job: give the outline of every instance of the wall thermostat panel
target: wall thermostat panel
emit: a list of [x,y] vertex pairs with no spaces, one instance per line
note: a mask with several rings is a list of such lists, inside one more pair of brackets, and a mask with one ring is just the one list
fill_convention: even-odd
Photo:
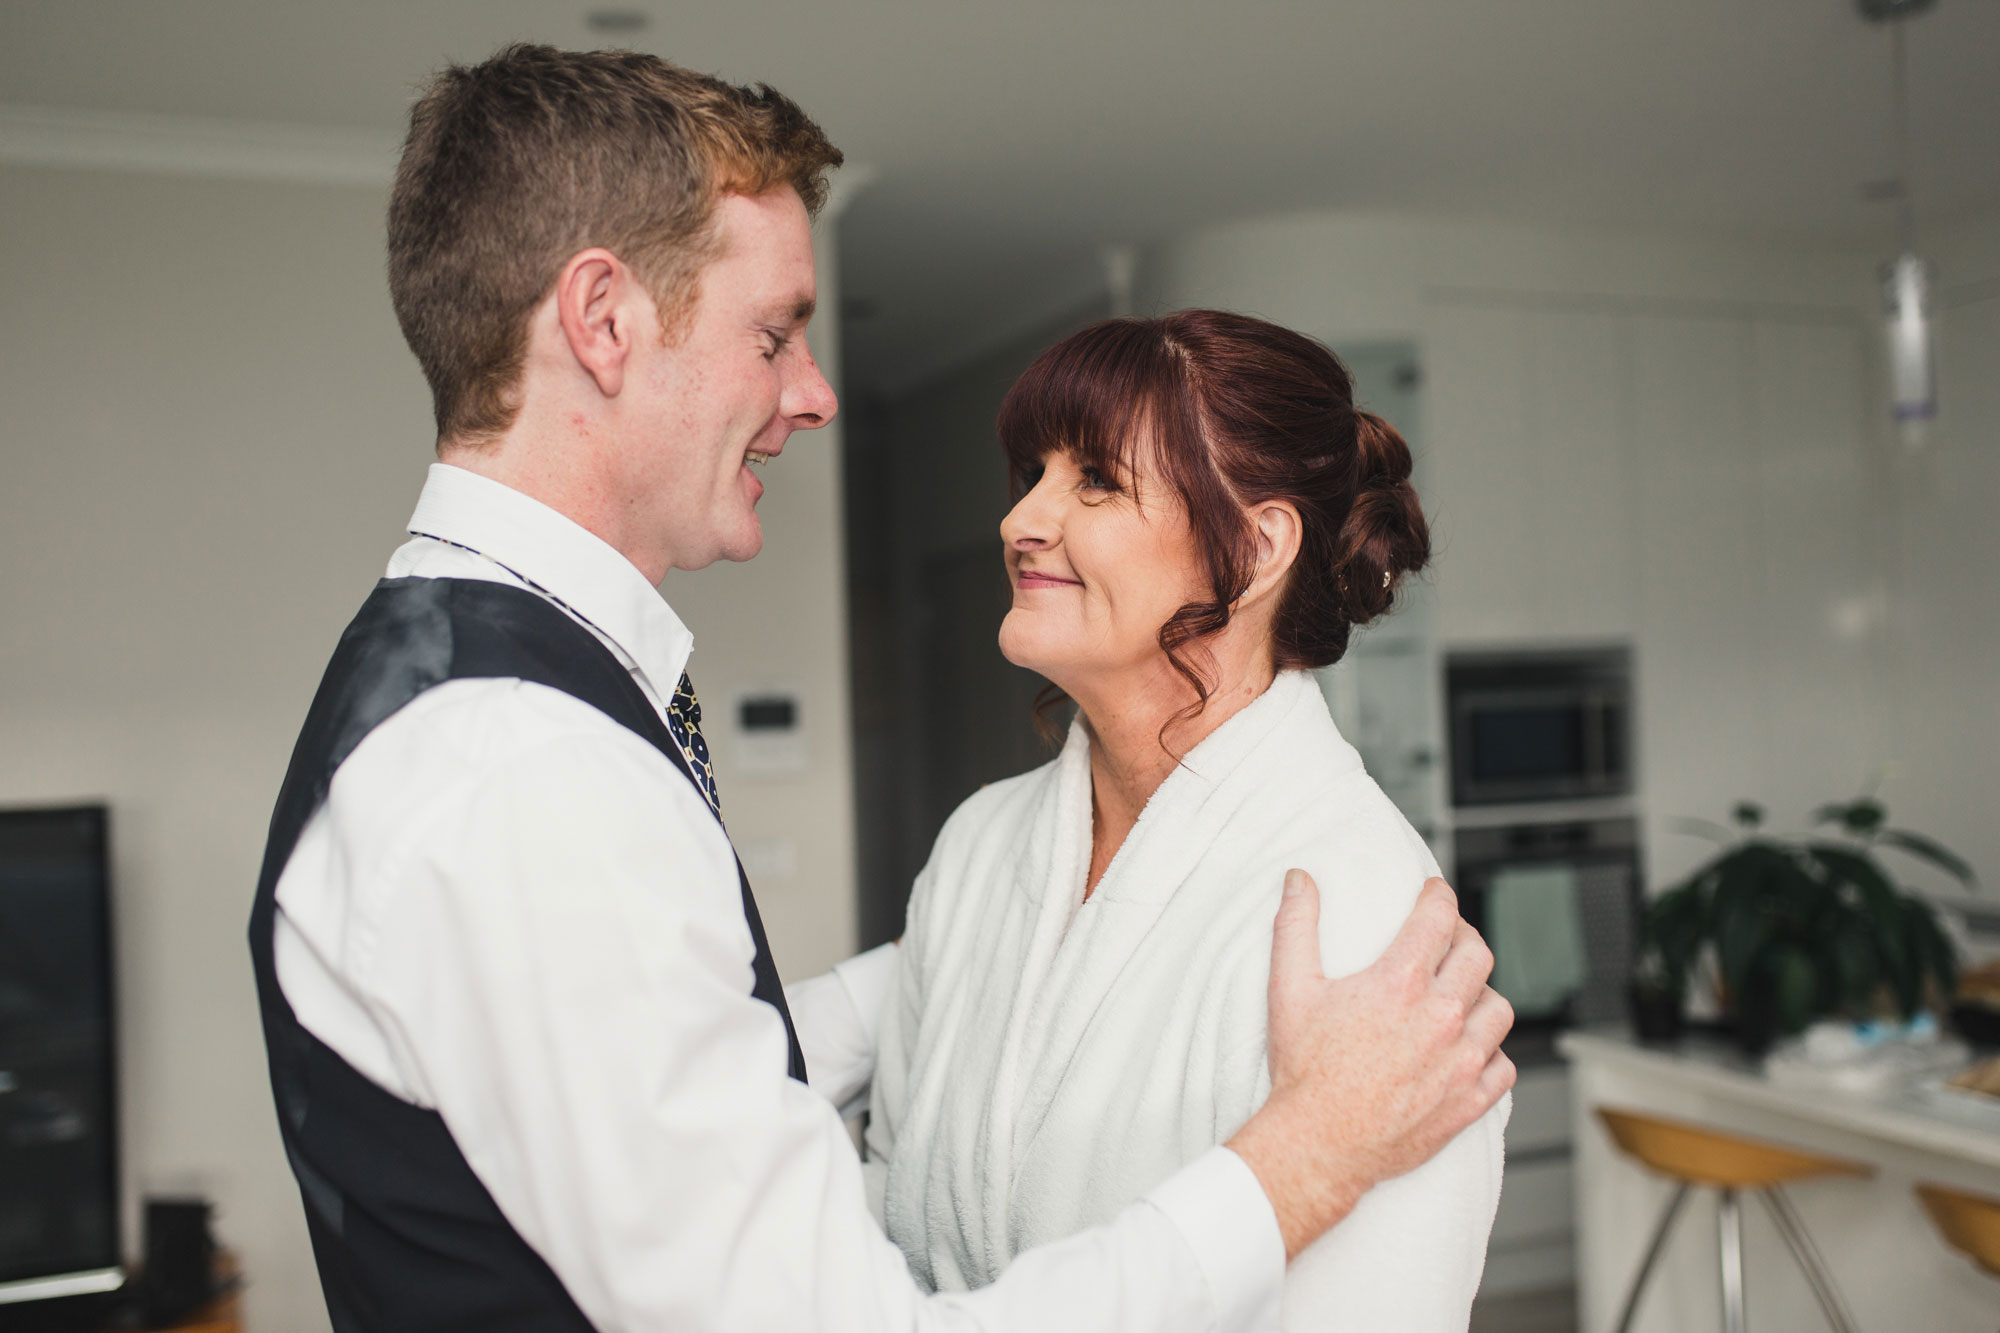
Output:
[[730,718],[736,772],[741,776],[771,778],[803,775],[809,762],[800,696],[794,689],[768,688],[745,691],[734,697]]

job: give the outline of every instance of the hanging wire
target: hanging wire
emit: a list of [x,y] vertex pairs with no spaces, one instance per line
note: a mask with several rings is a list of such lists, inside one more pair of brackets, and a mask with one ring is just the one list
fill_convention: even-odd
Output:
[[1892,41],[1892,91],[1896,161],[1898,240],[1900,250],[1907,254],[1914,249],[1914,230],[1909,155],[1907,52],[1903,21],[1890,22]]

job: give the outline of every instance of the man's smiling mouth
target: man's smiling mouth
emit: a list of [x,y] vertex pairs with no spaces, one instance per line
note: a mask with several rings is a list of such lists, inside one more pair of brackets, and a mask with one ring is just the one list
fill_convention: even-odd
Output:
[[754,450],[746,452],[745,459],[746,464],[752,466],[760,468],[770,460],[772,454]]

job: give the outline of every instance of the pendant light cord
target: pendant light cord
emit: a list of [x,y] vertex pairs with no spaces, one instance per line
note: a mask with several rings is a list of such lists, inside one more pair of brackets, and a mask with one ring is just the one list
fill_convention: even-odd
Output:
[[1901,253],[1914,253],[1914,223],[1910,166],[1907,58],[1905,23],[1899,20],[1889,23],[1892,39],[1892,76],[1897,185],[1898,242]]

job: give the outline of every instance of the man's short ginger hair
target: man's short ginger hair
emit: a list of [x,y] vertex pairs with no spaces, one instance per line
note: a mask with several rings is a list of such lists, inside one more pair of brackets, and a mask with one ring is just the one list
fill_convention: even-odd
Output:
[[680,333],[696,299],[698,275],[717,247],[712,218],[720,197],[791,186],[814,216],[828,196],[827,172],[844,158],[796,103],[767,86],[741,87],[632,51],[567,52],[545,46],[513,45],[477,66],[452,66],[439,73],[414,107],[387,215],[389,286],[398,320],[431,388],[440,443],[491,441],[515,419],[530,316],[573,254],[601,245],[630,265],[654,297],[670,337]]

